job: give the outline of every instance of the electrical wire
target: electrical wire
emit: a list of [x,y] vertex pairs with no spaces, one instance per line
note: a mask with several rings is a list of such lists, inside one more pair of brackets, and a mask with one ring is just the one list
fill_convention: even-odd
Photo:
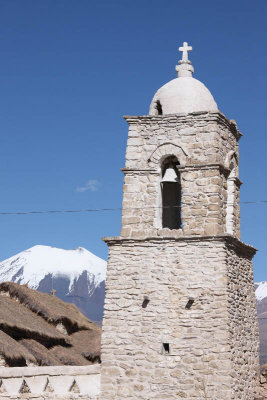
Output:
[[[108,208],[88,209],[84,209],[56,210],[49,210],[27,211],[14,211],[8,212],[0,211],[0,215],[20,215],[41,214],[45,214],[68,213],[75,213],[98,212],[115,211],[130,210],[138,210],[164,208],[179,208],[182,206],[164,206],[158,207],[150,206],[148,207],[134,207],[124,208],[120,207],[116,208]],[[260,200],[258,201],[242,201],[237,204],[267,204],[267,200]],[[183,201],[182,205],[193,205],[193,203],[184,203]]]

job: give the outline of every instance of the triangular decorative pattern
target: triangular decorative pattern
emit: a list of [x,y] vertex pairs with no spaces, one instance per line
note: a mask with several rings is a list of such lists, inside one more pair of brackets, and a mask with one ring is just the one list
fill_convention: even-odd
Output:
[[[48,384],[48,380],[47,376],[33,376],[29,377],[26,377],[25,380],[30,389],[31,393],[43,393],[45,390]],[[47,391],[49,391],[48,389]]]
[[21,387],[19,391],[19,393],[31,393],[30,389],[28,385],[24,379],[21,386]]
[[80,389],[75,379],[74,380],[71,386],[69,391],[73,393],[80,393]]
[[0,386],[0,393],[3,393],[1,394],[7,393],[6,389],[2,380],[1,379]]
[[50,393],[54,392],[54,390],[51,385],[48,378],[47,377],[47,381],[44,389],[44,392]]
[[3,382],[5,387],[8,394],[19,394],[19,392],[23,382],[23,378],[21,377],[19,378],[3,378]]
[[53,388],[55,393],[58,394],[64,394],[68,393],[72,385],[74,380],[74,376],[64,375],[60,375],[62,376],[50,376],[49,379],[50,384]]
[[[49,397],[53,396],[53,399],[59,396],[61,398],[75,399],[82,396],[86,396],[86,398],[94,399],[98,398],[100,391],[100,374],[98,370],[91,372],[89,369],[89,373],[84,373],[85,368],[81,367],[73,368],[73,374],[67,372],[72,372],[72,367],[68,367],[68,370],[63,370],[55,368],[44,368],[43,370],[40,368],[34,368],[22,369],[20,374],[18,369],[5,369],[1,378],[0,375],[0,400],[14,398],[19,399],[31,397],[38,398]],[[77,375],[77,370],[82,373]]]

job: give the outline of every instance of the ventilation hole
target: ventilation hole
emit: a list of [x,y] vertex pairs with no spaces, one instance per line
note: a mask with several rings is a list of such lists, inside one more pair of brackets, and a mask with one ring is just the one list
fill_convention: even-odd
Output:
[[162,344],[163,354],[170,354],[170,344],[168,343],[164,343]]
[[142,308],[146,308],[147,306],[150,301],[151,300],[147,297],[149,296],[144,296],[144,299],[142,304]]
[[188,300],[188,301],[185,308],[188,309],[190,309],[192,306],[195,300],[193,299],[195,298],[190,297]]

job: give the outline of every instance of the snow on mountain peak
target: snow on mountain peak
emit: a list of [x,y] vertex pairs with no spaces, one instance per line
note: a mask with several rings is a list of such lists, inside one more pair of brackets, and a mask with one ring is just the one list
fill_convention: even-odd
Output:
[[9,258],[0,263],[0,281],[14,281],[22,284],[26,283],[32,288],[37,289],[40,282],[46,275],[51,274],[55,277],[58,276],[65,276],[69,278],[70,282],[70,288],[75,280],[86,270],[90,280],[93,280],[96,287],[106,278],[106,261],[96,256],[84,248],[80,247],[74,250],[67,250],[49,246],[37,245]]
[[265,281],[261,282],[256,283],[257,288],[255,292],[257,301],[260,301],[267,297],[267,282]]

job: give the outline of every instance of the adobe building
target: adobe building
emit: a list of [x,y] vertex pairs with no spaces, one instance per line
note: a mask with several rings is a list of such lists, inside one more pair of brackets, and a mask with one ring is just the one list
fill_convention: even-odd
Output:
[[185,43],[181,46],[182,58],[177,67],[178,77],[161,87],[154,96],[147,116],[126,116],[129,127],[123,195],[122,229],[120,237],[104,238],[109,247],[109,257],[106,286],[106,295],[102,339],[101,400],[155,400],[189,399],[236,400],[254,400],[259,383],[258,330],[254,288],[252,259],[256,250],[240,240],[239,192],[241,183],[238,176],[239,154],[238,143],[241,136],[234,120],[229,120],[219,111],[212,95],[202,83],[192,77],[194,70],[188,58],[188,51],[193,49]]

